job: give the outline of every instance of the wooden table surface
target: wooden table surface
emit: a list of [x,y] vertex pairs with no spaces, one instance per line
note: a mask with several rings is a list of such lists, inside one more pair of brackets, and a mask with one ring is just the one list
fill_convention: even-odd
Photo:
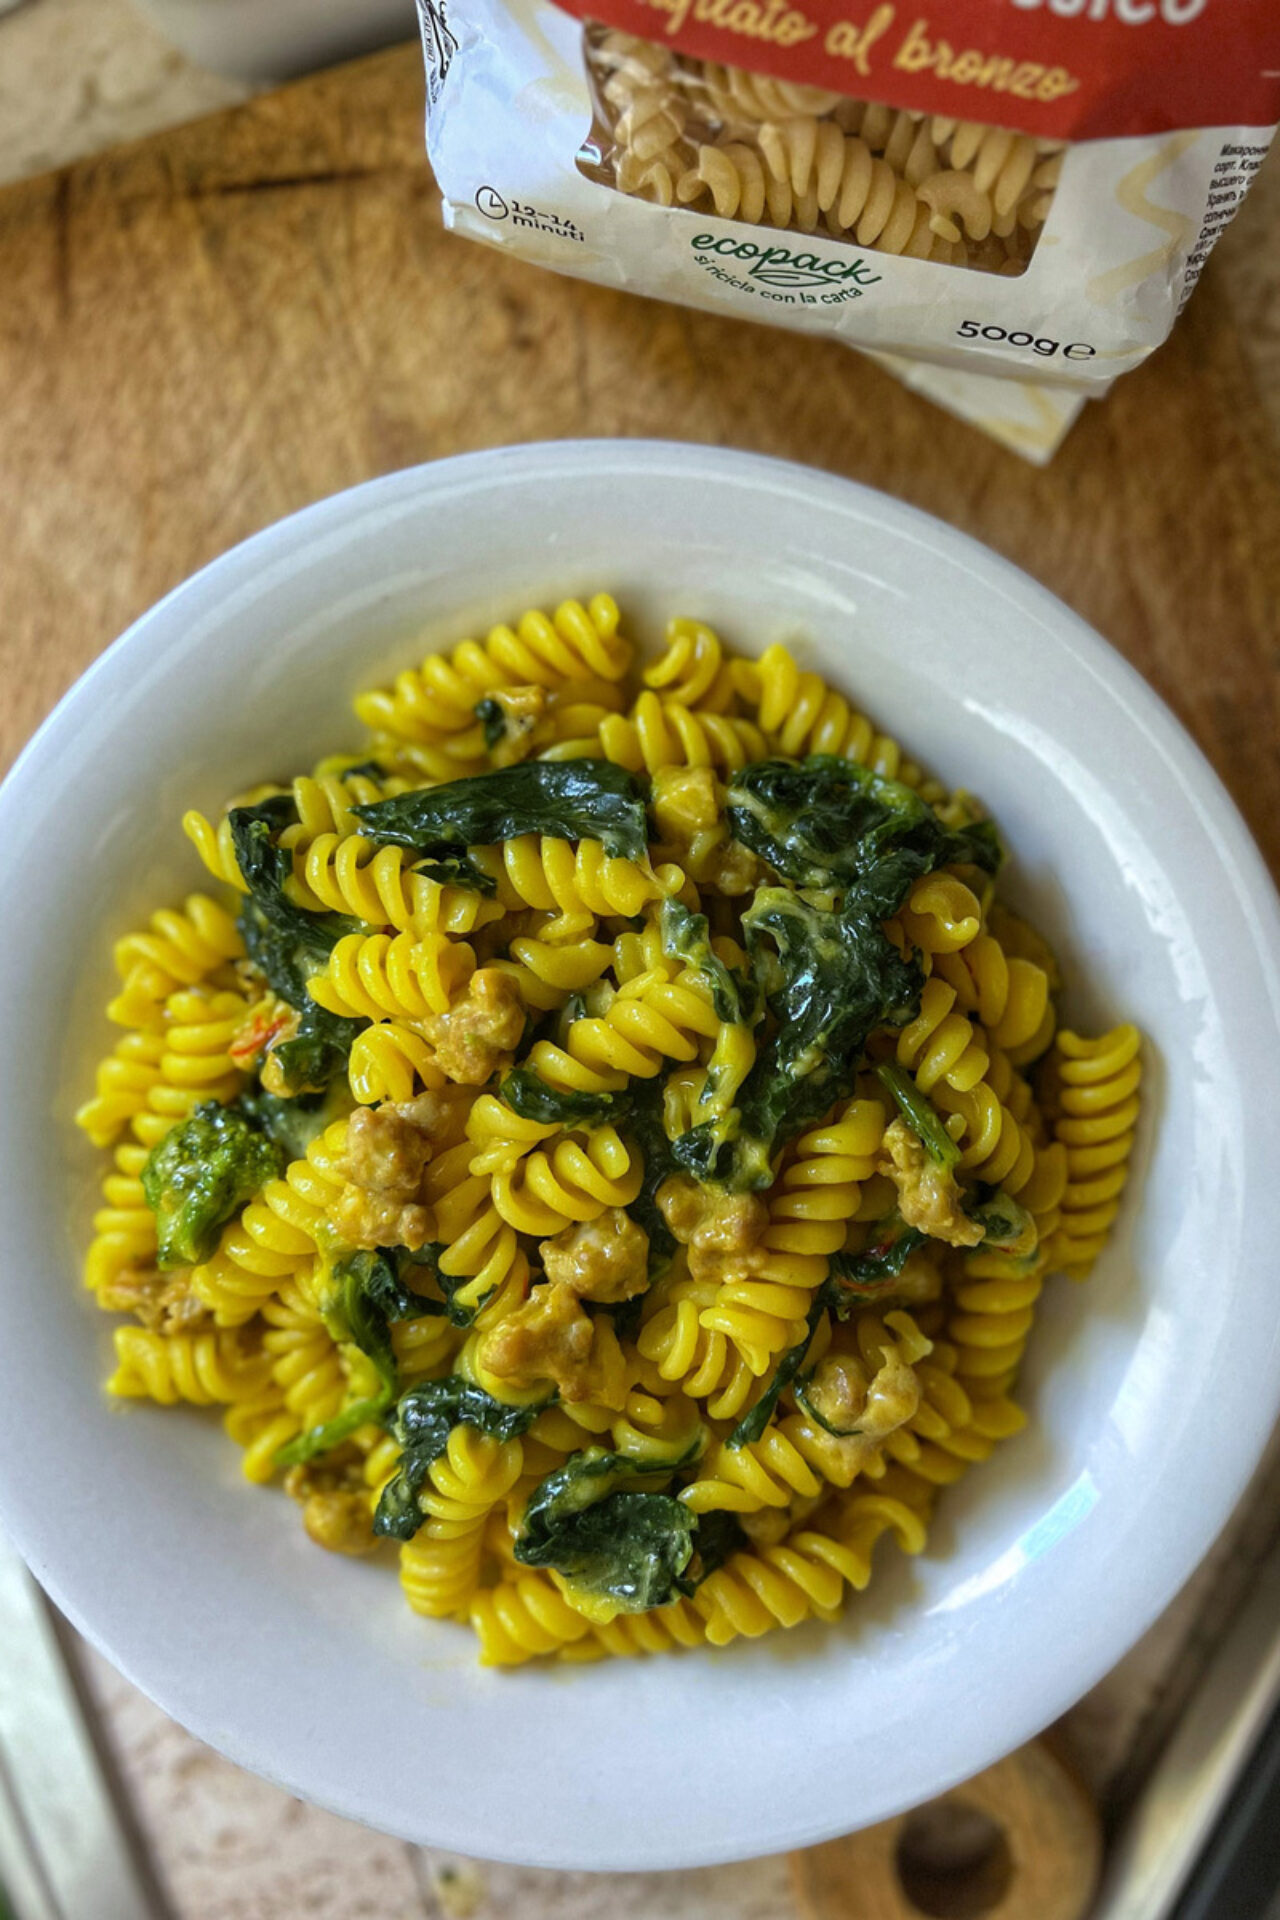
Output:
[[[0,192],[0,685],[0,765],[6,764],[61,693],[117,632],[194,568],[283,513],[379,472],[469,448],[542,437],[648,435],[740,446],[804,461],[885,489],[975,534],[1038,577],[1119,646],[1166,698],[1217,766],[1276,871],[1280,871],[1280,471],[1276,395],[1260,386],[1255,345],[1275,315],[1216,259],[1169,345],[1084,416],[1049,469],[1036,471],[842,349],[565,281],[444,235],[421,143],[422,84],[417,52],[409,47],[308,81],[209,120]],[[141,1789],[138,1753],[164,1739],[159,1721],[100,1674]],[[775,1912],[768,1874],[701,1886],[699,1911]],[[180,1904],[202,1920],[276,1912],[269,1902],[239,1906],[231,1883],[214,1875]],[[405,1893],[365,1906],[314,1904],[316,1914],[420,1912],[411,1875]],[[274,1846],[320,1832],[301,1809],[273,1827]]]

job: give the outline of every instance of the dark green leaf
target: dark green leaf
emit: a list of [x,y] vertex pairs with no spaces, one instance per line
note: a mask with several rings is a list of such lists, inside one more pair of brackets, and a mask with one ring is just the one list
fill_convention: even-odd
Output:
[[1002,1190],[996,1189],[987,1196],[970,1202],[966,1207],[967,1214],[984,1228],[982,1247],[1032,1261],[1037,1250],[1038,1234],[1033,1216],[1021,1203]]
[[574,1456],[536,1488],[526,1507],[514,1549],[516,1559],[526,1565],[552,1568],[589,1596],[616,1601],[621,1611],[638,1612],[668,1604],[678,1595],[678,1581],[692,1559],[695,1518],[683,1504],[668,1494],[632,1490],[635,1481],[673,1470],[671,1465],[645,1469],[629,1456],[590,1448]]
[[380,1496],[374,1522],[374,1534],[404,1540],[412,1539],[424,1519],[418,1499],[431,1465],[444,1454],[452,1428],[463,1423],[503,1443],[524,1433],[556,1397],[515,1405],[498,1401],[476,1385],[456,1375],[414,1386],[401,1396],[389,1428],[403,1450],[399,1468]]
[[840,1319],[845,1319],[855,1307],[892,1289],[892,1284],[902,1272],[908,1258],[928,1237],[920,1230],[906,1225],[896,1209],[873,1227],[871,1243],[860,1253],[838,1252],[831,1257],[830,1274],[822,1292]]
[[379,1391],[348,1406],[331,1419],[307,1430],[277,1452],[277,1464],[286,1467],[304,1463],[339,1446],[361,1426],[381,1418],[394,1399],[398,1378],[390,1327],[393,1322],[416,1318],[429,1309],[421,1297],[403,1284],[399,1272],[404,1251],[360,1250],[337,1262],[331,1270],[321,1303],[327,1327],[336,1342],[353,1344],[372,1362],[381,1382]]
[[510,1071],[501,1082],[498,1095],[519,1118],[541,1125],[596,1125],[616,1120],[628,1111],[632,1097],[629,1087],[613,1092],[595,1093],[554,1088],[532,1068],[521,1066]]
[[310,913],[290,900],[284,888],[292,873],[292,854],[277,844],[277,834],[297,817],[291,796],[275,796],[252,808],[234,809],[229,817],[240,871],[250,890],[237,921],[248,953],[274,992],[302,1015],[298,1033],[272,1049],[285,1084],[292,1094],[325,1088],[345,1067],[353,1040],[366,1022],[341,1018],[318,1007],[307,993],[307,980],[323,968],[336,941],[364,924],[342,915]]
[[474,710],[476,716],[481,722],[486,746],[491,750],[505,737],[507,729],[507,717],[503,709],[493,697],[487,697],[476,703]]
[[663,1086],[659,1079],[631,1085],[632,1103],[624,1123],[625,1133],[640,1154],[644,1169],[640,1191],[625,1211],[646,1231],[649,1244],[649,1278],[651,1283],[665,1271],[675,1253],[676,1241],[656,1201],[657,1190],[671,1174],[679,1170],[663,1121]]
[[773,1417],[782,1395],[795,1379],[804,1363],[826,1304],[821,1291],[808,1314],[806,1335],[798,1344],[782,1355],[769,1386],[754,1405],[737,1424],[728,1437],[725,1445],[732,1451],[760,1440]]
[[290,1038],[278,1042],[272,1051],[284,1085],[297,1094],[324,1088],[346,1069],[353,1042],[368,1022],[336,1015],[310,1001],[302,1012],[297,1032]]
[[660,919],[661,934],[664,951],[672,957],[681,959],[704,975],[717,1018],[726,1023],[752,1024],[759,1013],[759,995],[754,982],[727,966],[712,949],[707,916],[693,912],[674,897],[663,902]]
[[605,760],[583,760],[529,761],[353,809],[365,832],[380,843],[405,846],[427,856],[455,848],[496,844],[528,833],[571,840],[589,839],[601,842],[609,854],[639,861],[647,853],[647,829],[642,789],[631,774]]
[[904,960],[880,928],[884,913],[866,910],[861,890],[850,894],[841,913],[822,910],[786,887],[760,887],[742,920],[747,944],[776,1022],[774,1035],[760,1051],[740,1093],[737,1134],[718,1155],[708,1175],[732,1188],[762,1188],[771,1183],[775,1155],[786,1139],[852,1092],[867,1037],[877,1026],[903,1024],[917,1008],[924,976],[915,960]]
[[269,1093],[259,1087],[250,1088],[241,1093],[235,1104],[267,1137],[282,1148],[288,1162],[304,1157],[307,1148],[334,1121],[350,1110],[350,1097],[345,1087],[334,1085],[325,1093],[306,1093],[286,1099]]
[[999,842],[988,822],[951,834],[916,792],[857,763],[829,755],[811,755],[801,763],[778,758],[754,763],[735,773],[726,793],[726,817],[731,833],[783,876],[803,888],[845,891],[876,872],[890,857],[906,884],[950,861],[976,863],[994,872],[999,856]]
[[860,1426],[838,1427],[823,1414],[810,1396],[809,1387],[813,1377],[811,1373],[798,1378],[794,1385],[794,1396],[797,1404],[823,1431],[836,1438],[854,1438],[864,1430]]
[[210,1100],[197,1106],[186,1120],[174,1127],[148,1154],[141,1177],[145,1199],[155,1216],[160,1268],[199,1264],[215,1250],[221,1228],[265,1183],[283,1170],[284,1156],[280,1148],[264,1136],[244,1113]]
[[704,1580],[726,1563],[734,1554],[748,1547],[750,1543],[737,1515],[726,1510],[713,1510],[698,1517],[694,1535],[694,1554],[685,1572],[676,1582],[677,1589],[684,1595],[692,1595]]
[[420,862],[412,869],[415,874],[437,882],[440,886],[450,886],[491,896],[497,892],[497,880],[483,872],[466,854],[455,854],[448,857]]
[[894,1062],[881,1062],[875,1069],[877,1076],[893,1097],[904,1119],[921,1141],[929,1157],[940,1167],[954,1168],[960,1157],[960,1149],[947,1133],[940,1115],[926,1095],[922,1093],[910,1075]]

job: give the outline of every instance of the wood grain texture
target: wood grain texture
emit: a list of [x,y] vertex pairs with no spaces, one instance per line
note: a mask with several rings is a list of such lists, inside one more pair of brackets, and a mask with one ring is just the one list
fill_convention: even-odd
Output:
[[[792,1856],[793,1880],[799,1920],[975,1920],[1084,1920],[1096,1886],[1102,1853],[1101,1827],[1095,1808],[1068,1763],[1048,1742],[1035,1740],[914,1816],[910,1814]],[[994,1847],[947,1858],[945,1818],[949,1810],[960,1823],[984,1816]],[[934,1845],[926,1851],[921,1842],[925,1818],[933,1825]]]
[[0,195],[0,558],[5,586],[0,665],[8,691],[0,747],[7,760],[72,679],[126,623],[194,568],[279,515],[380,471],[472,447],[581,434],[652,435],[749,447],[845,473],[942,515],[1029,569],[1120,646],[1174,706],[1223,774],[1272,861],[1280,866],[1280,770],[1275,757],[1280,626],[1280,495],[1275,452],[1220,281],[1210,272],[1169,345],[1084,417],[1051,467],[1040,473],[908,393],[847,350],[565,281],[443,234],[421,143],[421,80],[415,52],[403,48]]

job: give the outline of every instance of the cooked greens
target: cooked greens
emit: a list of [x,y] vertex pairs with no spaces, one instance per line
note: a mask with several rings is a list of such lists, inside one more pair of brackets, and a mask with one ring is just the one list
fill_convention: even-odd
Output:
[[679,1591],[677,1583],[693,1556],[696,1519],[686,1506],[666,1493],[636,1490],[635,1482],[671,1471],[670,1467],[645,1468],[628,1456],[592,1447],[574,1455],[535,1489],[528,1502],[515,1542],[515,1559],[526,1565],[551,1568],[567,1579],[578,1592],[631,1613],[670,1603]]
[[500,1097],[518,1117],[540,1125],[595,1125],[615,1121],[627,1112],[632,1103],[631,1089],[597,1093],[554,1087],[533,1069],[526,1066],[513,1069],[504,1076],[499,1088]]
[[946,1131],[937,1110],[908,1073],[894,1062],[881,1062],[875,1069],[876,1075],[892,1096],[904,1120],[920,1140],[931,1160],[941,1167],[953,1169],[960,1159],[960,1148]]
[[221,1228],[269,1180],[283,1171],[284,1155],[243,1113],[212,1100],[200,1104],[151,1150],[141,1172],[144,1197],[155,1216],[160,1268],[199,1264],[215,1250]]
[[374,1519],[374,1534],[404,1541],[412,1538],[424,1521],[418,1498],[432,1464],[444,1454],[452,1428],[463,1423],[501,1442],[521,1436],[557,1396],[516,1404],[501,1402],[473,1383],[457,1375],[442,1380],[425,1382],[402,1394],[388,1428],[403,1449],[398,1470],[381,1493]]
[[675,897],[664,901],[659,919],[664,951],[670,956],[683,959],[704,976],[717,1017],[724,1022],[751,1024],[759,1013],[759,994],[755,982],[725,964],[713,951],[707,916],[692,911]]
[[351,1344],[370,1361],[380,1384],[374,1393],[362,1397],[330,1419],[304,1432],[277,1452],[277,1462],[285,1467],[303,1463],[338,1446],[362,1425],[380,1419],[395,1397],[398,1375],[390,1328],[393,1322],[414,1318],[426,1310],[420,1297],[402,1283],[397,1255],[380,1250],[356,1252],[335,1263],[322,1290],[322,1311],[331,1336],[340,1344]]
[[474,775],[425,790],[417,790],[353,809],[365,832],[380,843],[407,847],[424,856],[436,856],[460,848],[495,844],[527,834],[572,840],[589,839],[601,842],[609,854],[639,861],[647,856],[647,831],[643,791],[631,773],[605,760],[530,761]]
[[925,1242],[927,1236],[921,1230],[907,1226],[896,1209],[873,1226],[870,1244],[860,1253],[838,1252],[832,1256],[825,1291],[828,1303],[841,1319],[863,1301],[892,1290],[892,1284],[900,1275],[910,1255]]
[[990,873],[997,872],[1002,855],[994,827],[987,821],[956,831],[948,830],[916,792],[856,762],[829,755],[811,755],[801,763],[777,758],[750,764],[736,773],[727,791],[726,817],[733,836],[800,888],[839,891],[855,886],[892,858],[906,885],[946,863],[973,864]]
[[363,924],[344,915],[308,912],[289,898],[285,885],[292,878],[292,854],[278,844],[278,834],[297,819],[292,797],[278,794],[253,807],[233,809],[229,817],[237,861],[249,891],[237,922],[248,954],[267,980],[269,987],[301,1015],[296,1032],[272,1049],[283,1084],[293,1094],[324,1089],[345,1067],[352,1045],[365,1021],[339,1017],[319,1007],[307,994],[307,979],[323,969],[337,940]]

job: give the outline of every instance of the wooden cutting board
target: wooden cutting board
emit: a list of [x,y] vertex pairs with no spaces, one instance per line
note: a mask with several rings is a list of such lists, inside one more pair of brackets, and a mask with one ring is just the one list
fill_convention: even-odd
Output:
[[[1212,267],[1170,345],[1082,419],[1049,469],[1039,471],[928,405],[846,350],[565,281],[444,235],[421,140],[422,84],[417,51],[408,47],[310,80],[236,110],[0,193],[0,767],[6,764],[68,684],[127,623],[192,570],[281,514],[382,471],[466,449],[543,437],[642,435],[735,445],[810,463],[888,490],[973,533],[1036,575],[1123,649],[1179,713],[1224,776],[1276,870],[1280,871],[1280,475],[1272,426],[1240,333],[1268,316],[1241,312],[1228,277]],[[825,1850],[797,1881],[804,1911],[834,1916],[855,1876],[852,1857]]]
[[1280,864],[1280,768],[1276,756],[1280,624],[1280,490],[1275,452],[1221,278],[1210,271],[1168,347],[1084,416],[1049,469],[1037,472],[844,349],[569,282],[444,234],[421,140],[422,82],[417,52],[408,47],[309,80],[244,107],[0,193],[0,583],[1,756],[6,762],[65,687],[124,625],[194,568],[279,515],[378,472],[472,447],[570,435],[652,435],[740,445],[839,471],[909,500],[976,534],[1039,577],[1125,651],[1175,707],[1219,768],[1271,859]]

